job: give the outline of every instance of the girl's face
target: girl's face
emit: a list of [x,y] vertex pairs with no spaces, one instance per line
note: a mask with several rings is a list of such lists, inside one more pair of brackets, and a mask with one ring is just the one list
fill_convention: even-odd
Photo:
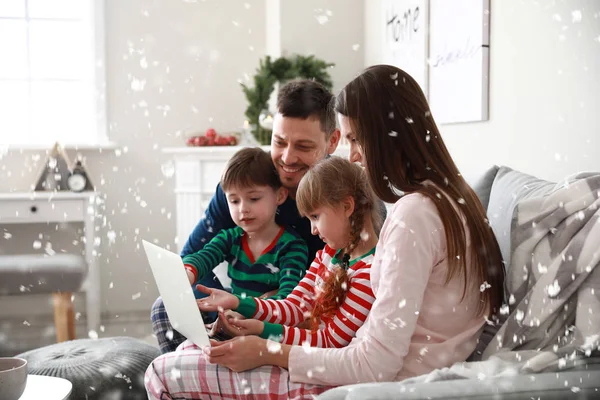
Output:
[[355,163],[359,163],[361,166],[366,167],[365,159],[364,154],[362,148],[356,139],[356,134],[352,130],[351,122],[350,118],[339,113],[337,115],[341,133],[341,137],[347,140],[350,148],[349,155],[349,161]]
[[350,217],[353,211],[353,201],[349,201],[334,207],[325,206],[319,207],[307,215],[311,223],[311,233],[318,236],[333,249],[340,249],[344,248],[349,244],[351,228]]

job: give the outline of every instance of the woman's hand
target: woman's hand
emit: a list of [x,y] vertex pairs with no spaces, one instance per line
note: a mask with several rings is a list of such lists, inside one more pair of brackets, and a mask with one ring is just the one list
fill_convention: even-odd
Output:
[[199,284],[196,287],[199,291],[208,295],[208,296],[197,300],[198,307],[201,311],[210,312],[217,311],[221,312],[228,309],[236,309],[239,305],[239,299],[235,296],[223,290],[209,288]]
[[230,340],[222,342],[217,342],[211,341],[211,347],[205,347],[204,351],[210,363],[217,364],[228,368],[236,372],[244,371],[266,365],[274,365],[287,368],[288,366],[289,353],[291,346],[284,345],[255,336],[244,336],[234,338]]
[[217,323],[222,332],[232,337],[241,336],[260,335],[264,329],[264,323],[261,321],[253,319],[240,319],[235,317],[231,317],[224,313],[219,313],[219,318]]

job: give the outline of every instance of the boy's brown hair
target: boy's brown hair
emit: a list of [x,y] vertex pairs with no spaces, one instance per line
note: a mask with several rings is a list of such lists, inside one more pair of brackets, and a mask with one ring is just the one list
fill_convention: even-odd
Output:
[[221,178],[221,186],[224,192],[233,187],[242,188],[248,188],[252,186],[269,186],[275,190],[279,189],[282,185],[275,167],[272,161],[270,154],[257,147],[248,147],[240,150],[234,154],[228,162]]

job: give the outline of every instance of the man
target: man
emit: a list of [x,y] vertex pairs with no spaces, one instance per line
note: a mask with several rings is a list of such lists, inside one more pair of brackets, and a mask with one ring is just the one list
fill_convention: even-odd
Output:
[[[334,110],[331,106],[333,96],[322,84],[309,80],[298,80],[286,84],[280,89],[277,100],[277,113],[274,118],[270,153],[282,183],[288,190],[288,198],[279,208],[276,220],[278,224],[293,228],[307,243],[309,252],[309,263],[312,261],[317,251],[323,248],[324,244],[319,237],[311,234],[310,220],[299,216],[295,200],[296,191],[300,181],[309,168],[335,151],[340,139],[340,132],[336,127]],[[226,197],[221,187],[217,184],[216,192],[208,206],[204,217],[195,228],[189,237],[181,253],[181,257],[198,251],[220,231],[235,227],[229,212]],[[153,329],[163,353],[174,351],[185,338],[171,327],[161,297],[153,305],[151,314]],[[209,287],[222,289],[221,284],[212,272],[199,283]]]

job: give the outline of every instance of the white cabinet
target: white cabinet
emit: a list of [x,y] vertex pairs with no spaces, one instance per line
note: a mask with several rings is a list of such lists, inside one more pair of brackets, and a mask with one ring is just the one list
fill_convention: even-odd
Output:
[[[228,146],[216,147],[188,147],[166,148],[162,151],[172,156],[175,170],[176,221],[177,239],[179,251],[183,247],[188,237],[198,222],[202,218],[204,211],[211,199],[227,162],[234,153],[242,148],[238,146]],[[339,146],[335,154],[346,158],[350,149],[346,146]],[[270,146],[263,146],[264,151],[269,151]]]

